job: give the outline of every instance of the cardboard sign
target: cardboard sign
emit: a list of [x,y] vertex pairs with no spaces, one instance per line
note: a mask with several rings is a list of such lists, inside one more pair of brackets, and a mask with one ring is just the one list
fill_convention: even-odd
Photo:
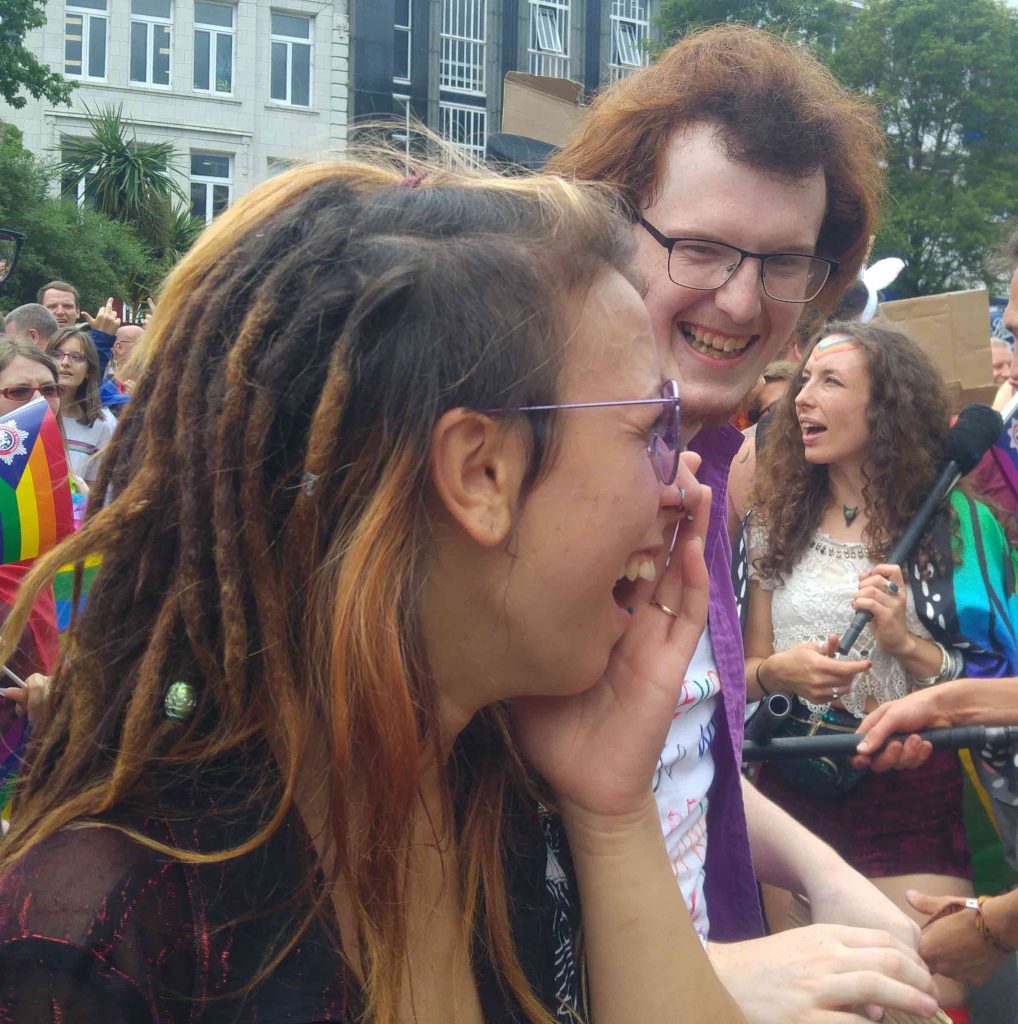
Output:
[[563,145],[586,116],[587,109],[580,105],[582,85],[567,79],[537,76],[519,72],[507,72],[504,85],[502,132],[539,140],[558,147]]
[[889,321],[910,335],[933,359],[949,388],[955,381],[963,393],[985,388],[992,384],[988,292],[983,289],[946,293],[881,303],[877,317]]

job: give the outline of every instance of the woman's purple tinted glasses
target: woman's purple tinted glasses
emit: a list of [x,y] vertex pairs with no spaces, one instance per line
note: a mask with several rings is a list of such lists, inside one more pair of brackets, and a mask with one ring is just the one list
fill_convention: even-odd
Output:
[[659,480],[667,486],[673,484],[677,476],[680,456],[682,451],[679,388],[676,380],[670,379],[663,383],[661,397],[656,399],[628,400],[525,406],[515,410],[486,410],[492,414],[510,411],[531,412],[626,406],[637,406],[659,404],[664,406],[661,414],[654,423],[647,451]]

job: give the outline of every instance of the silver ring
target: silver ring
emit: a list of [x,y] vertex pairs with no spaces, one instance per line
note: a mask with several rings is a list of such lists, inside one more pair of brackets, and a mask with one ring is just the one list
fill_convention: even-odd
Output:
[[840,690],[836,687],[832,687],[832,700],[838,700],[840,697]]
[[886,580],[884,582],[884,587],[887,593],[893,595],[899,593],[899,588],[897,584],[892,581]]

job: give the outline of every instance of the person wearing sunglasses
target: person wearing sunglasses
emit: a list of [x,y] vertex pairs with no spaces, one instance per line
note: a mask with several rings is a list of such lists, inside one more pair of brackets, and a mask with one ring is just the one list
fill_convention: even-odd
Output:
[[88,329],[68,328],[58,332],[47,345],[47,353],[58,366],[59,380],[65,390],[60,400],[60,418],[65,434],[71,473],[85,483],[85,493],[98,475],[101,453],[112,437],[116,424],[116,418],[103,406],[100,393],[101,377],[99,356]]
[[60,401],[67,388],[57,380],[58,373],[54,360],[30,342],[17,340],[13,338],[2,338],[0,342],[0,416],[9,413],[40,395],[46,399],[55,414],[59,413]]
[[[13,412],[41,395],[48,403],[57,415],[65,387],[57,381],[58,372],[53,360],[29,340],[0,336],[0,425]],[[52,586],[41,590],[32,605],[28,619],[12,656],[4,663],[23,680],[36,673],[46,674],[52,670],[59,649],[56,610]],[[6,803],[5,791],[16,769],[27,740],[27,721],[20,716],[15,700],[6,698],[7,679],[0,681],[0,807]],[[6,621],[21,584],[34,563],[28,561],[0,565],[0,623]]]

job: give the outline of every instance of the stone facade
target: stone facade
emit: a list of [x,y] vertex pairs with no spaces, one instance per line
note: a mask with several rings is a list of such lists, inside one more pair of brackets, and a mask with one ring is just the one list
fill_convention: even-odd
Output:
[[[0,117],[22,129],[26,146],[39,155],[58,157],[62,137],[88,134],[83,106],[120,105],[136,126],[139,141],[172,141],[177,153],[174,166],[191,189],[198,215],[210,217],[214,203],[217,210],[275,172],[295,162],[341,154],[346,144],[349,31],[347,0],[242,0],[208,3],[198,0],[47,0],[47,25],[29,34],[26,44],[43,62],[79,84],[69,108],[29,99],[27,107],[14,111],[0,102]],[[301,76],[305,61],[309,64],[310,76]]]

